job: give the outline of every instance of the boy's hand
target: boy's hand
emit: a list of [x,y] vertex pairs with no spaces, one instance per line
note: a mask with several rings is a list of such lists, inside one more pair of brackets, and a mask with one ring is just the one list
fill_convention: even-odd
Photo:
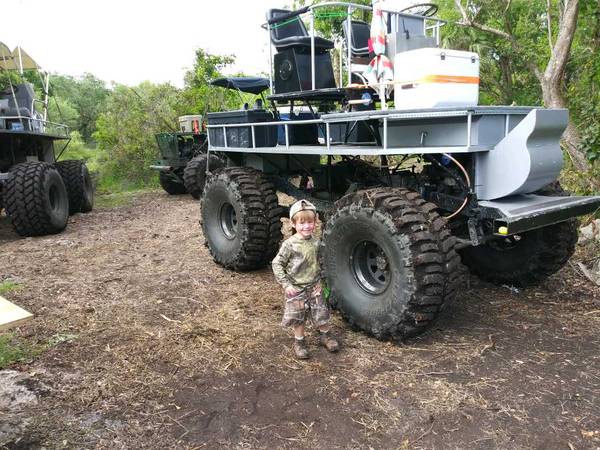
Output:
[[298,294],[299,290],[298,292],[293,286],[288,286],[285,290],[286,296],[291,297],[292,297]]
[[320,283],[319,283],[315,285],[313,289],[313,293],[316,295],[320,295],[322,291],[322,288]]

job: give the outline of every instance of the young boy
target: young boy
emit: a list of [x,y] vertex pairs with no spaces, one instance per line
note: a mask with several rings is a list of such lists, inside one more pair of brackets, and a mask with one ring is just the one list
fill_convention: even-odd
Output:
[[313,324],[320,332],[319,343],[331,352],[336,352],[339,348],[338,342],[328,334],[329,328],[330,313],[323,297],[320,282],[322,278],[317,255],[319,242],[313,235],[317,218],[316,207],[306,200],[300,200],[292,205],[290,209],[290,219],[296,233],[284,242],[272,263],[273,271],[278,282],[283,286],[285,293],[285,307],[282,326],[286,327],[291,326],[294,330],[295,338],[293,348],[297,358],[306,360],[309,356],[305,339],[305,327],[306,315],[309,314]]

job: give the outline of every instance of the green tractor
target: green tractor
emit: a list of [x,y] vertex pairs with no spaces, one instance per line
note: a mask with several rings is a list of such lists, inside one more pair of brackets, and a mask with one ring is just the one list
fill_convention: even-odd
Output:
[[202,115],[188,115],[179,117],[180,132],[160,133],[155,135],[160,152],[160,159],[156,165],[150,167],[159,171],[159,180],[163,189],[170,195],[176,195],[188,193],[198,200],[202,194],[205,182],[207,168],[211,170],[224,166],[223,162],[213,154],[209,158],[206,153],[207,143],[207,135],[202,129]]

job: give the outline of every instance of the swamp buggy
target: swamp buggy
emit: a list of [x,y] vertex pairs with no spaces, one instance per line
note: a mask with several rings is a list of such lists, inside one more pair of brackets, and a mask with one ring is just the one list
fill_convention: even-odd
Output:
[[[444,22],[431,16],[436,8],[430,5],[402,11],[376,11],[387,48],[374,57],[366,42],[377,24],[353,19],[354,12],[371,14],[370,6],[330,1],[293,11],[270,9],[266,25],[273,54],[269,80],[255,81],[271,88],[269,111],[260,104],[240,110],[208,114],[208,157],[218,157],[224,167],[214,170],[207,166],[208,175],[201,198],[201,224],[206,243],[216,263],[239,272],[269,265],[282,239],[280,219],[286,215],[278,200],[277,191],[314,202],[323,220],[321,259],[332,303],[351,324],[379,338],[403,339],[424,332],[456,293],[463,265],[476,275],[493,283],[520,286],[536,285],[561,268],[573,253],[577,239],[577,216],[593,212],[600,206],[600,197],[569,197],[556,181],[563,163],[559,141],[568,120],[567,110],[536,107],[478,106],[479,60],[477,54],[439,48],[439,31]],[[314,35],[314,22],[321,8],[341,8],[345,13],[343,49],[339,52],[344,70],[335,81],[331,59],[335,43]],[[380,74],[393,66],[393,78],[387,79]],[[310,30],[306,29],[301,16],[309,17]],[[381,67],[375,83],[368,78]],[[394,107],[388,107],[392,88]]]
[[[0,211],[4,208],[16,232],[22,236],[33,236],[57,233],[65,229],[70,214],[91,212],[93,205],[93,187],[89,172],[84,162],[79,160],[58,161],[70,140],[68,126],[47,121],[49,75],[41,76],[44,100],[36,100],[33,84],[23,81],[14,85],[10,76],[6,90],[0,91]],[[12,53],[4,44],[0,43],[0,71],[11,71],[38,70],[38,65],[18,46]],[[63,143],[57,156],[55,146],[58,141]]]
[[207,145],[207,135],[202,129],[202,115],[189,115],[179,117],[180,131],[172,132],[157,133],[155,137],[160,153],[160,160],[149,168],[159,171],[159,181],[163,189],[170,195],[189,194],[196,199],[200,199],[205,182],[207,162],[209,166],[209,170],[213,170],[223,166],[221,160],[213,155],[208,155],[206,151]]

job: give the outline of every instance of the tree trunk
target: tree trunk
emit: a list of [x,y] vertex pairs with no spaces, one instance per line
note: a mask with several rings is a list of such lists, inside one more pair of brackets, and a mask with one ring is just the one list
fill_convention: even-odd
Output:
[[[549,108],[566,108],[567,104],[563,94],[563,79],[565,70],[576,28],[579,6],[579,0],[571,0],[567,3],[561,19],[561,26],[548,63],[545,72],[538,78],[541,85],[544,105]],[[581,138],[578,131],[570,120],[563,136],[565,147],[570,156],[575,168],[581,171],[587,171],[589,167],[587,159],[580,149]]]

